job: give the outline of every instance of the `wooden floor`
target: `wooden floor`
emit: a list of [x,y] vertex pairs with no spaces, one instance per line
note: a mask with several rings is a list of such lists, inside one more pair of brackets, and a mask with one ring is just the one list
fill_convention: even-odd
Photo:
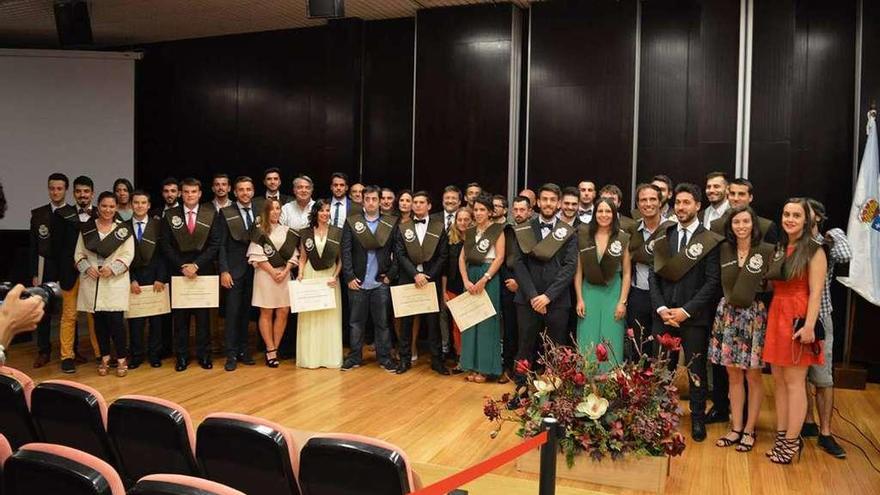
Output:
[[[510,423],[494,441],[489,435],[492,426],[482,417],[483,396],[499,396],[512,388],[508,385],[466,383],[461,377],[442,377],[430,371],[426,356],[408,373],[402,376],[387,374],[372,361],[364,367],[344,373],[337,370],[302,370],[285,360],[277,370],[260,364],[225,373],[219,357],[214,370],[206,371],[191,365],[187,372],[175,373],[172,360],[166,360],[162,368],[139,367],[124,378],[98,376],[93,365],[81,366],[73,376],[60,373],[58,360],[39,370],[31,369],[35,351],[32,344],[20,344],[10,348],[8,365],[28,373],[36,382],[48,379],[71,379],[97,388],[109,402],[124,394],[154,395],[180,403],[189,410],[196,424],[211,412],[236,412],[261,416],[293,428],[313,431],[358,433],[385,439],[403,448],[429,484],[519,443]],[[871,468],[864,455],[853,446],[844,443],[849,458],[837,461],[814,446],[815,440],[810,440],[800,463],[789,466],[774,466],[762,453],[770,445],[773,432],[772,381],[765,376],[768,393],[759,423],[759,442],[750,455],[715,447],[712,441],[724,433],[725,425],[711,425],[708,441],[698,444],[689,441],[684,455],[673,459],[666,493],[673,494],[876,494],[880,493],[880,475]],[[856,424],[876,444],[880,446],[880,386],[870,384],[867,391],[836,391],[836,403],[842,415]],[[472,494],[537,494],[535,476],[518,473],[512,463],[465,487]],[[849,425],[835,415],[833,425],[835,432],[861,445],[880,469],[880,455]],[[582,483],[559,481],[559,494],[614,493],[638,493]],[[689,422],[684,430],[689,438]]]

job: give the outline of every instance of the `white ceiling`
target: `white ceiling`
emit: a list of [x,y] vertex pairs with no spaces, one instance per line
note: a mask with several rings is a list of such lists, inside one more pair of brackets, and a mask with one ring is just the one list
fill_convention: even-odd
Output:
[[[98,46],[126,45],[231,34],[275,30],[321,25],[327,21],[306,18],[306,0],[89,0],[94,43]],[[57,45],[52,0],[0,0],[0,40],[10,43],[48,46]],[[485,3],[502,3],[491,0],[345,0],[345,13],[347,17],[357,17],[368,20],[413,16],[419,8]],[[530,0],[511,0],[524,8]]]

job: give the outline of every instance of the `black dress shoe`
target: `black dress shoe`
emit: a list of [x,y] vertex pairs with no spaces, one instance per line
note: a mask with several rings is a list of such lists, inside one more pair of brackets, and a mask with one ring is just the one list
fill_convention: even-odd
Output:
[[188,364],[188,360],[187,359],[182,357],[178,357],[176,361],[175,370],[175,371],[180,372],[181,372],[187,369]]
[[130,362],[128,364],[128,369],[135,369],[139,367],[143,362],[143,358],[139,357],[135,357],[137,358],[132,358]]
[[395,373],[399,375],[404,373],[411,369],[411,363],[412,362],[407,359],[402,359],[398,365],[397,369]]
[[151,359],[150,362],[150,366],[153,368],[158,368],[162,366],[161,360],[159,359]]
[[692,437],[694,441],[699,442],[704,441],[706,437],[706,433],[705,424],[703,420],[692,419]]
[[704,423],[707,424],[721,423],[725,423],[729,422],[729,412],[720,410],[712,407],[706,415]]
[[441,375],[448,376],[451,374],[449,370],[445,366],[441,365],[432,365],[432,370]]
[[228,357],[226,360],[224,367],[225,371],[229,372],[234,371],[236,370],[237,366],[237,359],[233,357]]
[[210,357],[207,357],[199,359],[199,363],[202,369],[209,370],[213,368],[213,364],[211,359]]
[[249,353],[241,353],[236,356],[236,360],[242,364],[249,366],[255,365],[256,362]]

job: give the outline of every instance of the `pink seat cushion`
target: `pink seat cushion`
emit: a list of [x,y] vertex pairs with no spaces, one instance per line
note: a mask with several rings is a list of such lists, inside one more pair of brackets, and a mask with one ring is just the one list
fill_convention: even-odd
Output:
[[174,474],[153,474],[141,478],[140,482],[147,481],[151,481],[169,483],[203,490],[218,495],[246,495],[244,493],[222,484],[200,478]]
[[68,447],[59,445],[42,443],[31,443],[22,446],[20,450],[47,453],[68,459],[93,469],[104,477],[111,489],[112,495],[125,495],[125,489],[120,477],[111,465],[98,458],[82,451]]
[[96,398],[104,427],[106,430],[107,424],[107,416],[108,408],[107,403],[103,396],[96,389],[80,383],[67,380],[48,380],[40,383],[47,384],[59,384],[84,391],[90,394]]
[[344,433],[324,433],[313,436],[316,438],[325,438],[358,442],[376,446],[390,450],[399,454],[403,460],[406,467],[410,490],[415,491],[421,488],[422,484],[419,476],[413,471],[411,463],[406,453],[400,448],[388,442],[374,438],[360,435]]
[[4,463],[8,457],[12,455],[12,449],[6,437],[0,434],[0,471],[2,471]]
[[151,396],[135,395],[126,395],[119,398],[120,399],[126,399],[152,403],[178,411],[183,417],[189,441],[189,444],[194,456],[196,455],[196,435],[191,418],[187,410],[178,404],[167,400]]
[[12,377],[18,381],[22,386],[27,406],[30,410],[31,395],[35,385],[32,379],[26,374],[17,369],[5,366],[1,366],[0,369],[0,374],[4,374]]

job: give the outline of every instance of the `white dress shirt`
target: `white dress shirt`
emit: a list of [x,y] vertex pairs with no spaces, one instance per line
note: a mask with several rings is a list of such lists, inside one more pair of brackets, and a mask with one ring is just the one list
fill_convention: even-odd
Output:
[[[635,276],[632,280],[632,286],[642,290],[649,290],[649,277],[652,267],[646,264],[637,262],[635,265]],[[637,230],[641,233],[645,242],[647,242],[656,229],[650,231],[645,224],[644,220],[640,220]],[[657,227],[659,227],[659,222]]]
[[304,207],[300,207],[299,203],[295,200],[289,202],[282,206],[280,221],[280,223],[289,227],[295,230],[300,230],[309,226],[309,215],[315,202],[314,200],[310,199],[308,204]]
[[719,206],[715,207],[710,204],[706,209],[704,213],[702,221],[706,228],[709,229],[713,221],[718,219],[722,217],[726,211],[730,208],[729,202],[725,199]]
[[[685,246],[686,245],[691,242],[692,238],[700,223],[698,219],[694,219],[687,227],[683,227],[679,224],[676,228],[678,232],[677,243],[678,243],[673,249],[677,252],[682,240],[682,235],[686,240]],[[670,308],[665,305],[657,308],[657,313],[660,314]],[[688,317],[692,316],[682,308],[682,309]]]
[[557,217],[554,216],[550,221],[546,221],[543,217],[539,216],[538,219],[540,223],[549,223],[553,225],[553,227],[549,229],[545,227],[541,227],[541,236],[542,240],[553,231],[553,228],[555,228]]
[[346,197],[340,198],[342,199],[333,198],[330,205],[330,216],[331,224],[339,228],[343,228],[347,215],[348,203],[350,200]]

